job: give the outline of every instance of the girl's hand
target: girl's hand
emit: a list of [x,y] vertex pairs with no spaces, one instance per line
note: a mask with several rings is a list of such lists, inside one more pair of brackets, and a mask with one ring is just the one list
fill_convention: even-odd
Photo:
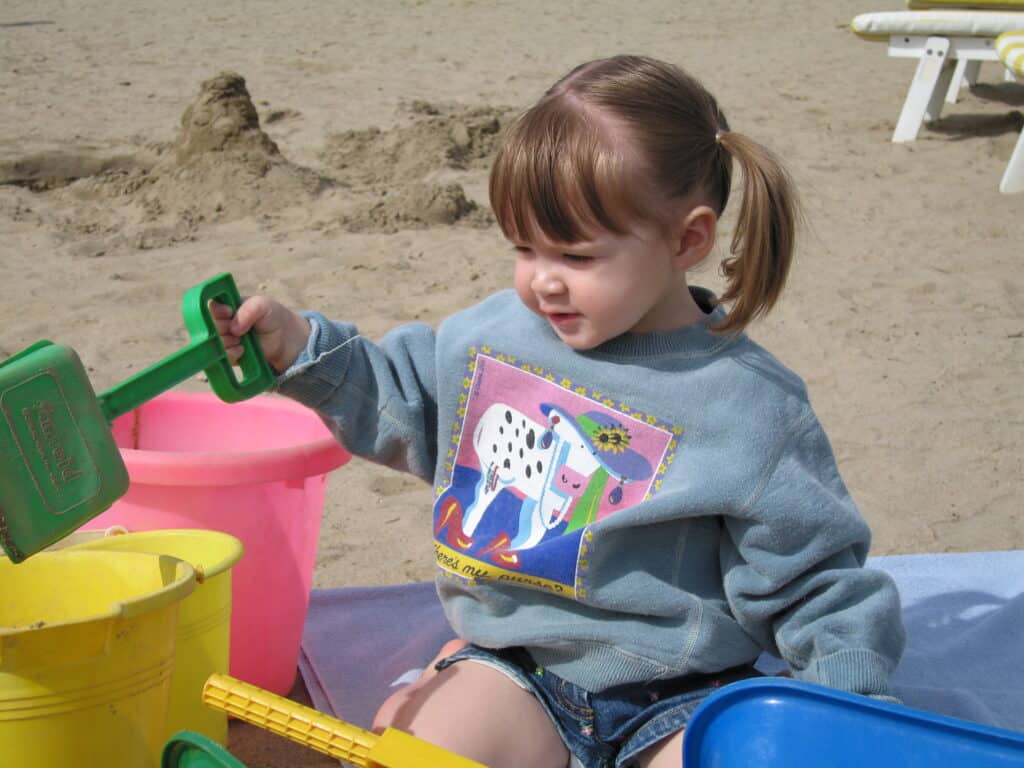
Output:
[[275,300],[264,296],[255,296],[245,299],[236,312],[231,307],[217,302],[210,302],[210,310],[231,363],[236,363],[244,352],[239,338],[251,329],[255,330],[265,356],[273,369],[279,373],[287,369],[306,346],[311,330],[307,320]]

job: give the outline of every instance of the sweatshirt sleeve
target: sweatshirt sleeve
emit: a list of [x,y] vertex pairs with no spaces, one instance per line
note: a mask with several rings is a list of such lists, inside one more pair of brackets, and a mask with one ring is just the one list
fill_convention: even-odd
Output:
[[726,518],[721,557],[727,599],[737,620],[763,647],[780,655],[788,664],[795,678],[852,692],[881,697],[889,696],[888,678],[897,665],[906,641],[899,598],[894,582],[885,572],[863,568],[870,541],[870,531],[856,509],[838,473],[831,447],[817,419],[809,408],[787,436],[745,508]]
[[307,347],[287,370],[277,378],[276,390],[316,411],[339,441],[353,454],[415,475],[429,482],[433,480],[436,458],[437,390],[435,360],[436,337],[432,328],[424,324],[409,324],[397,327],[376,344],[363,337],[353,324],[331,321],[316,312],[303,312],[313,327]]

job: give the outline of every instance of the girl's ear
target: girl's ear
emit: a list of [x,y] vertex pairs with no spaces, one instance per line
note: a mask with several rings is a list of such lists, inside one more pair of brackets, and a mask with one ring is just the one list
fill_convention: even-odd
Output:
[[706,205],[696,205],[683,215],[677,229],[676,252],[674,259],[678,268],[688,271],[703,261],[714,247],[718,217],[714,210]]

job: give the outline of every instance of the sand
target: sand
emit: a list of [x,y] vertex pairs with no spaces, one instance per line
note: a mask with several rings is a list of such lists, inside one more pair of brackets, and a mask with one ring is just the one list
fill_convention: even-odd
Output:
[[[791,281],[780,307],[751,333],[806,379],[815,408],[829,432],[846,482],[875,532],[874,554],[1021,548],[1024,544],[1021,506],[1024,356],[1023,196],[1000,196],[997,184],[1021,129],[1024,85],[1006,84],[995,66],[912,145],[889,143],[914,63],[886,58],[884,46],[855,39],[846,26],[855,13],[893,8],[854,0],[707,3],[483,2],[198,2],[6,0],[0,23],[0,359],[43,337],[74,346],[99,391],[179,348],[186,340],[178,305],[184,289],[220,271],[232,271],[243,293],[267,292],[295,306],[357,321],[371,338],[409,319],[431,323],[509,283],[511,261],[487,208],[487,164],[502,124],[572,65],[616,52],[639,52],[676,61],[704,80],[720,100],[733,127],[767,144],[786,160],[802,193],[807,214]],[[413,479],[355,461],[331,476],[315,582],[318,587],[394,583],[431,578],[430,489]],[[236,727],[231,748],[250,766],[319,765],[329,762]],[[717,288],[721,248],[693,281]],[[734,209],[724,219],[722,243],[728,243]],[[181,387],[203,389],[199,378]]]

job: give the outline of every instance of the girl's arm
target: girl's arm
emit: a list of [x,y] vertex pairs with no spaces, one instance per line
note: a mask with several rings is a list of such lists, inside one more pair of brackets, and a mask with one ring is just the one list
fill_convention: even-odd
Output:
[[871,534],[850,498],[838,472],[829,442],[809,408],[780,446],[777,457],[754,497],[738,515],[727,518],[721,556],[727,596],[736,619],[768,650],[778,653],[789,665],[796,678],[858,693],[884,697],[889,694],[888,680],[904,649],[905,635],[898,592],[890,576],[880,571],[863,568]]
[[307,343],[294,361],[278,378],[276,390],[317,411],[341,443],[353,454],[411,473],[429,482],[433,480],[437,454],[437,388],[435,358],[436,337],[433,329],[424,324],[410,324],[397,327],[376,344],[361,336],[354,325],[331,321],[316,312],[306,312],[301,315],[311,328]]

